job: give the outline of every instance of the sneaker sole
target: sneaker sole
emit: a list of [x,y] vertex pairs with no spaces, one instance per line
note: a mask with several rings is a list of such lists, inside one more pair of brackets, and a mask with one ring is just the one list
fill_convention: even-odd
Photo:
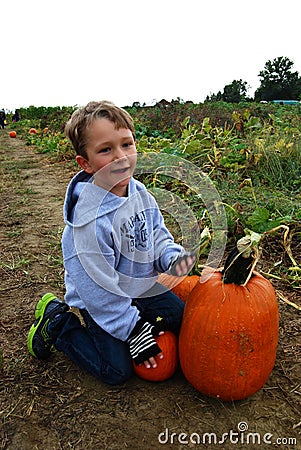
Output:
[[50,293],[47,293],[40,299],[36,307],[35,312],[35,319],[39,319],[42,315],[43,316],[45,310],[47,306],[50,302],[51,301],[57,298],[54,294]]
[[32,345],[33,340],[36,331],[39,326],[44,314],[44,312],[48,304],[53,300],[57,298],[56,296],[50,293],[47,293],[40,299],[36,307],[35,312],[35,318],[37,321],[37,323],[33,324],[30,329],[28,334],[27,345],[30,354],[35,357],[37,358],[37,356],[34,351]]

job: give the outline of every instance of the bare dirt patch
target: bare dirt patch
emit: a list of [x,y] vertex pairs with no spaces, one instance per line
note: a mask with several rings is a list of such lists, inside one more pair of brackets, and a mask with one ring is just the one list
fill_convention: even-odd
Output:
[[[0,448],[10,450],[59,450],[63,449],[90,450],[216,448],[222,449],[245,448],[258,449],[262,448],[301,449],[301,371],[300,312],[280,299],[281,328],[276,365],[266,385],[251,398],[236,403],[226,403],[204,397],[187,382],[179,369],[173,378],[163,383],[149,383],[134,377],[122,386],[111,387],[100,383],[73,365],[63,354],[57,353],[47,362],[37,361],[28,354],[26,345],[27,333],[32,322],[35,305],[40,296],[49,291],[63,298],[64,292],[59,244],[60,236],[63,227],[62,208],[65,189],[75,169],[69,162],[55,163],[17,139],[10,139],[6,131],[0,130],[1,174],[1,246],[0,259],[1,279],[0,348],[3,355],[0,370],[0,413],[1,417]],[[258,268],[268,269],[283,251],[272,241],[269,250],[265,252]],[[300,291],[272,280],[275,287],[285,298],[300,305]],[[292,248],[295,258],[300,261],[300,242],[294,242]]]

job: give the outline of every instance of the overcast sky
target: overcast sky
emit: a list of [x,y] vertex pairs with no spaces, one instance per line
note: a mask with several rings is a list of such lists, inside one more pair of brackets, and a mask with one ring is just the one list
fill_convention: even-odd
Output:
[[151,104],[164,98],[169,101],[178,97],[196,102],[203,102],[206,96],[220,91],[235,79],[246,81],[251,87],[249,94],[253,95],[260,82],[258,75],[267,61],[284,55],[294,62],[293,70],[301,73],[300,25],[299,0],[254,0],[250,1],[234,0],[82,0],[14,0],[1,2],[0,18],[1,40],[0,59],[1,63],[0,108],[12,109],[30,106],[67,106],[82,105],[91,100],[110,99],[120,106],[131,105],[134,101]]

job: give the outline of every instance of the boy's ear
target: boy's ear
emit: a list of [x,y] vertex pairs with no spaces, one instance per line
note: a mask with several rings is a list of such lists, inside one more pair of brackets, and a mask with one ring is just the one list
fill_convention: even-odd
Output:
[[88,173],[93,173],[93,171],[89,164],[88,160],[83,157],[79,155],[76,156],[76,161],[82,169]]

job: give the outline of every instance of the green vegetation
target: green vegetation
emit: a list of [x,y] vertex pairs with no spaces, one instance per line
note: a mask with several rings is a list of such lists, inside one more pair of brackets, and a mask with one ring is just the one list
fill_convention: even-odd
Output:
[[[223,193],[223,199],[228,203],[241,202],[244,207],[266,207],[272,216],[277,212],[284,217],[288,216],[300,220],[300,212],[297,201],[301,188],[301,108],[294,106],[285,106],[273,104],[240,103],[235,105],[223,102],[198,104],[176,102],[161,104],[151,107],[127,108],[136,123],[137,147],[139,152],[163,152],[187,159],[207,173],[218,189]],[[38,152],[48,154],[57,160],[73,160],[74,156],[73,151],[63,132],[64,125],[74,108],[38,108],[30,107],[27,115],[27,110],[23,111],[20,122],[10,125],[28,145],[34,145]],[[37,134],[29,133],[31,127],[37,129]],[[41,123],[41,109],[43,113],[43,123]]]

